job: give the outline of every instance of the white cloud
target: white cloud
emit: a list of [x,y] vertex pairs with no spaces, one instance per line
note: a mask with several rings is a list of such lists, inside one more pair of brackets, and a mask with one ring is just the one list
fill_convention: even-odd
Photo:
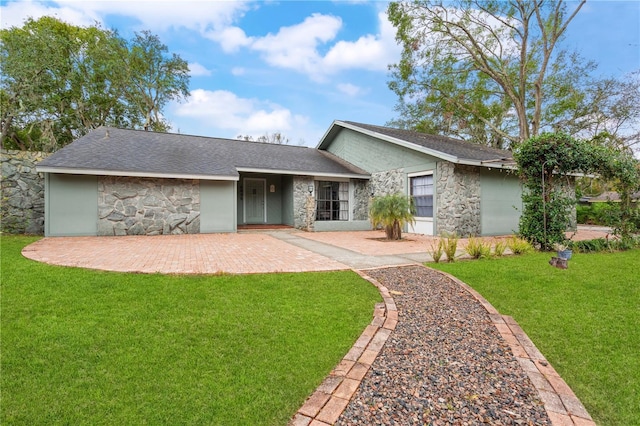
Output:
[[318,46],[335,38],[342,24],[342,20],[337,17],[319,14],[315,14],[305,19],[302,23],[287,27],[283,27],[275,34],[269,34],[254,41],[251,45],[251,49],[261,52],[265,61],[271,65],[314,75],[321,71],[322,58],[318,51]]
[[293,26],[280,28],[277,34],[269,34],[263,37],[255,38],[250,48],[261,52],[265,61],[270,65],[282,68],[290,69],[307,74],[314,80],[322,80],[327,76],[349,69],[361,69],[377,71],[385,71],[390,63],[396,62],[400,53],[400,49],[395,40],[395,30],[387,18],[386,13],[380,12],[378,16],[380,30],[377,35],[367,34],[354,41],[339,41],[332,46],[324,56],[320,52],[320,47],[335,39],[342,26],[342,21],[339,17],[317,14],[307,18],[301,23]]
[[382,12],[378,14],[378,20],[380,28],[379,34],[373,35],[369,34],[361,37],[354,42],[344,41],[340,41],[328,52],[323,61],[325,70],[332,73],[345,69],[365,69],[375,71],[386,71],[388,64],[395,62],[399,59],[401,49],[397,44],[395,40],[395,29],[389,21],[386,14]]
[[274,103],[254,99],[242,98],[231,92],[224,90],[211,91],[202,89],[196,89],[191,92],[191,97],[184,103],[172,105],[173,115],[180,117],[183,123],[192,122],[192,126],[186,129],[182,128],[180,131],[191,133],[204,134],[210,136],[220,136],[220,130],[226,131],[226,137],[234,138],[239,135],[250,135],[256,137],[269,133],[280,132],[295,142],[291,135],[303,134],[304,126],[310,121],[307,117],[293,114],[290,110]]
[[6,3],[0,7],[0,23],[2,28],[17,27],[21,27],[29,16],[36,20],[44,16],[52,16],[69,23],[80,26],[88,26],[92,25],[96,22],[102,23],[100,15],[90,11],[85,11],[70,7],[62,7],[52,6],[51,3],[43,3],[31,1],[14,2]]
[[199,63],[198,62],[188,63],[189,71],[191,72],[189,72],[192,77],[195,76],[210,76],[212,75],[212,71],[208,69]]
[[240,76],[245,74],[246,73],[246,69],[242,67],[233,67],[231,70],[232,75],[236,76]]
[[240,47],[245,47],[251,44],[251,38],[247,37],[244,31],[240,28],[231,26],[217,30],[208,31],[203,34],[208,39],[218,42],[225,53],[230,53],[236,52]]
[[358,86],[348,83],[344,83],[342,84],[338,84],[337,87],[339,91],[349,96],[350,97],[355,97],[365,93],[366,91],[362,88]]
[[250,6],[245,2],[196,0],[180,1],[131,0],[89,1],[67,0],[59,0],[54,3],[45,1],[20,0],[15,2],[8,3],[0,8],[1,21],[3,25],[12,25],[21,26],[24,19],[29,16],[36,18],[47,15],[56,16],[62,20],[73,24],[85,26],[103,22],[103,17],[113,15],[132,17],[138,21],[140,29],[147,29],[153,32],[165,31],[171,28],[185,28],[204,34],[215,29],[224,29],[248,10]]

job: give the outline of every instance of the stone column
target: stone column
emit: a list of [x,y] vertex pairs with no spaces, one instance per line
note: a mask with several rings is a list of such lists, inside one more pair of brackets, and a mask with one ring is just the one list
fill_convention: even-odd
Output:
[[314,231],[315,201],[315,197],[311,194],[307,196],[306,205],[306,231],[310,232]]

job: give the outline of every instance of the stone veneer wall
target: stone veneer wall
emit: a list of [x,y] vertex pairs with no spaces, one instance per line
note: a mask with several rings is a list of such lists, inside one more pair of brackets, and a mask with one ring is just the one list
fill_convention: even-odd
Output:
[[313,226],[315,219],[315,203],[313,198],[309,196],[309,192],[308,189],[309,185],[314,185],[314,179],[310,176],[294,176],[293,181],[293,201],[294,223],[294,228],[305,230],[313,230]]
[[437,234],[449,233],[464,237],[480,235],[481,229],[480,206],[480,175],[474,167],[458,165],[440,160],[437,164],[436,198],[437,210]]
[[50,155],[50,153],[25,151],[1,150],[1,173],[2,177],[1,186],[1,232],[12,233],[44,234],[44,174],[36,172],[36,164]]
[[369,214],[370,186],[366,180],[353,180],[354,193],[353,196],[352,219],[357,221],[364,220],[368,220]]
[[396,169],[392,170],[372,173],[370,183],[370,188],[372,189],[375,196],[380,196],[391,195],[399,192],[405,194],[404,178],[405,180],[404,169]]
[[198,180],[142,178],[107,176],[100,176],[98,180],[98,235],[148,235],[196,233],[200,233],[200,189]]

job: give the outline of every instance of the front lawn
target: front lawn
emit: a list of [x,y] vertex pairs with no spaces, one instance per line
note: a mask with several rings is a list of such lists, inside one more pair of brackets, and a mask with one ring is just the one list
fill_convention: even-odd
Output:
[[22,258],[20,250],[36,238],[3,236],[1,256],[1,383],[2,394],[0,424],[17,424],[154,424],[283,425],[346,353],[372,318],[374,304],[381,300],[377,289],[354,273],[348,271],[323,273],[199,276],[178,276],[114,273],[45,265]]
[[513,316],[584,404],[598,425],[639,425],[640,414],[640,249],[618,253],[574,254],[567,270],[556,269],[547,264],[552,254],[541,253],[490,260],[456,262],[452,264],[428,264],[433,267],[451,273],[481,293],[500,313]]

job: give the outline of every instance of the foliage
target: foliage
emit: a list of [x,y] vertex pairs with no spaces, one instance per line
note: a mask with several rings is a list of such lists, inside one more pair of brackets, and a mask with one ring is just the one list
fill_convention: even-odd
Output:
[[620,199],[619,203],[612,204],[611,223],[615,234],[620,236],[624,240],[630,240],[634,234],[640,230],[636,225],[639,221],[640,211],[632,199],[632,195],[640,190],[640,161],[634,158],[633,153],[629,150],[621,150],[600,144],[596,144],[592,146],[592,160],[594,167],[603,178],[613,183],[613,189],[618,192]]
[[0,30],[0,83],[1,129],[0,144],[3,148],[54,151],[93,129],[103,125],[125,128],[142,128],[165,131],[169,126],[160,118],[162,109],[169,100],[179,100],[188,96],[188,64],[176,55],[168,58],[166,46],[162,45],[157,37],[145,32],[136,35],[132,42],[125,41],[116,32],[104,29],[99,26],[81,27],[65,23],[53,17],[46,16],[36,20],[28,18],[22,27],[12,27]]
[[374,228],[380,226],[384,227],[387,240],[401,240],[402,227],[406,224],[412,224],[416,221],[414,220],[415,208],[412,198],[399,193],[374,198],[371,204],[369,213],[370,219]]
[[290,139],[283,134],[279,132],[275,132],[271,134],[267,132],[265,134],[254,139],[251,135],[238,135],[237,139],[248,141],[253,141],[265,143],[280,144],[284,144],[286,145],[290,143]]
[[610,204],[605,202],[597,202],[599,203],[581,204],[576,205],[576,219],[578,224],[601,225],[608,225],[607,215],[610,208]]
[[563,270],[548,267],[549,253],[539,253],[480,262],[460,262],[453,264],[440,264],[431,266],[451,273],[471,286],[490,302],[500,313],[514,318],[576,394],[598,425],[633,425],[640,419],[640,406],[637,399],[640,394],[640,369],[636,367],[640,348],[640,283],[636,274],[640,249],[625,252],[584,254],[573,258],[569,269]]
[[525,190],[522,197],[524,208],[520,221],[519,234],[543,250],[549,250],[554,243],[562,243],[565,238],[564,234],[569,223],[570,208],[575,205],[575,198],[565,194],[560,188],[558,181],[566,180],[569,173],[598,173],[606,180],[613,183],[613,187],[620,194],[621,202],[615,204],[609,214],[614,233],[624,239],[629,239],[637,230],[636,224],[638,212],[631,200],[632,194],[640,189],[640,162],[634,158],[631,152],[603,144],[598,139],[590,141],[577,140],[563,133],[543,133],[524,142],[515,150],[514,155]]
[[494,248],[494,255],[497,257],[502,257],[507,247],[507,242],[502,240],[500,240],[495,243]]
[[485,242],[479,238],[472,237],[468,239],[468,241],[465,250],[472,258],[477,259],[490,257],[491,251],[491,242]]
[[444,253],[446,254],[448,262],[455,262],[456,256],[457,248],[459,237],[455,234],[444,234],[443,237],[444,241],[443,245],[444,249]]
[[575,251],[583,253],[610,251],[610,252],[617,251],[623,251],[635,248],[640,248],[640,235],[626,240],[615,238],[601,238],[589,240],[575,241],[571,241],[569,244],[569,248]]
[[605,146],[619,150],[634,149],[640,149],[640,104],[637,100],[640,89],[640,69],[619,79],[607,78],[590,82],[585,89],[585,95],[580,103],[571,111],[566,112],[574,114],[566,118],[561,124],[564,131],[584,139],[596,139]]
[[507,241],[506,245],[514,255],[519,255],[528,253],[534,250],[532,245],[527,240],[520,238],[516,236],[511,236]]
[[161,43],[159,38],[147,31],[136,33],[134,40],[129,44],[129,54],[127,62],[128,77],[131,85],[134,89],[126,92],[126,98],[130,104],[135,105],[138,113],[142,115],[142,126],[144,130],[167,131],[171,127],[161,115],[162,110],[169,101],[174,100],[186,99],[189,95],[189,70],[187,62],[174,53],[169,58],[167,46]]
[[568,11],[566,2],[539,2],[488,0],[456,0],[446,3],[436,0],[421,0],[412,2],[392,2],[388,8],[389,19],[397,30],[397,39],[403,48],[400,62],[392,66],[392,80],[388,85],[399,97],[398,109],[403,117],[394,123],[402,127],[454,136],[500,148],[517,144],[540,132],[571,119],[578,105],[585,105],[584,82],[596,65],[560,48],[560,43],[570,23],[585,2],[581,0]]
[[563,181],[567,182],[569,173],[590,171],[593,167],[593,157],[590,145],[583,141],[579,141],[564,133],[544,133],[539,136],[530,138],[519,146],[514,155],[525,190],[522,196],[524,207],[520,220],[519,231],[520,235],[542,250],[550,250],[554,243],[562,243],[565,239],[565,232],[570,222],[571,208],[576,202],[575,197],[569,195],[561,188]]
[[0,424],[74,424],[115,425],[184,423],[193,424],[230,425],[285,424],[347,352],[370,321],[374,305],[381,299],[377,289],[352,272],[202,276],[116,273],[54,266],[34,262],[21,256],[21,249],[37,238],[2,236],[2,279],[2,349],[0,385],[3,391]]
[[444,242],[442,239],[438,239],[434,241],[433,240],[430,244],[431,248],[431,255],[435,263],[439,263],[441,259],[444,252]]

